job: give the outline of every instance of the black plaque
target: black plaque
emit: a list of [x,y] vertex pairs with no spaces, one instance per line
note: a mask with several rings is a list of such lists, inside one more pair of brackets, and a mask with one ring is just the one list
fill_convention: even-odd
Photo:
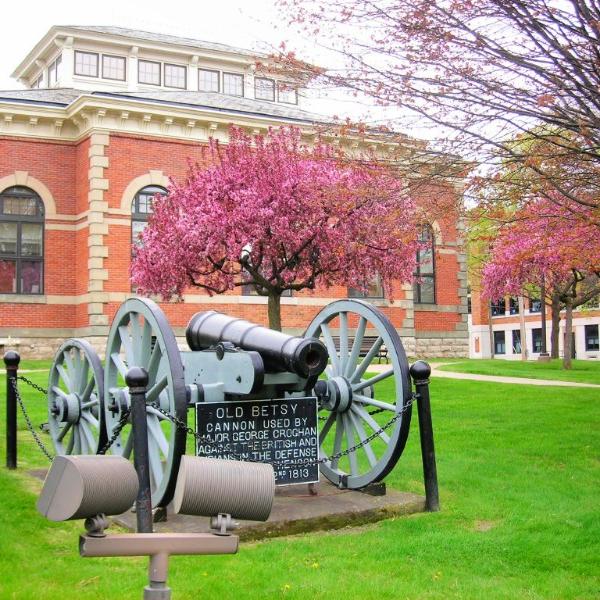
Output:
[[196,403],[196,428],[198,433],[206,438],[206,442],[197,441],[196,455],[227,459],[265,462],[273,465],[277,485],[282,485],[317,482],[320,476],[317,463],[318,452],[317,401],[314,397],[253,401]]

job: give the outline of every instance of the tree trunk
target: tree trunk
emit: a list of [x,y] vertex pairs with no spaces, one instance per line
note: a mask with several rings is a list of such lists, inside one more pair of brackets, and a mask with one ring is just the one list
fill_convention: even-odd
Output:
[[571,361],[572,347],[572,303],[569,299],[566,304],[566,310],[565,333],[564,341],[563,364],[563,369],[571,369],[572,365]]
[[269,294],[268,299],[268,311],[269,327],[274,330],[281,331],[281,294]]
[[559,340],[560,318],[560,301],[554,295],[552,299],[551,310],[551,359],[559,358]]

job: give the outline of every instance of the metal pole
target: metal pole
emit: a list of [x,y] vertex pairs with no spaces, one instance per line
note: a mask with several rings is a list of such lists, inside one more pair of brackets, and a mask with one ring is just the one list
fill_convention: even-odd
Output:
[[431,372],[430,365],[423,361],[417,361],[410,367],[410,374],[415,384],[417,399],[421,449],[426,497],[426,510],[435,512],[440,510],[437,474],[430,403],[429,387],[429,379]]
[[9,351],[3,356],[6,368],[7,384],[6,393],[7,404],[6,411],[6,465],[8,469],[17,469],[17,404],[16,391],[18,367],[20,361],[20,357],[18,353],[13,351]]
[[133,367],[127,373],[125,379],[129,389],[131,404],[131,413],[134,459],[134,464],[139,480],[139,489],[136,503],[137,533],[153,533],[152,519],[153,521],[149,466],[148,437],[146,407],[146,392],[149,378],[146,370],[139,367]]

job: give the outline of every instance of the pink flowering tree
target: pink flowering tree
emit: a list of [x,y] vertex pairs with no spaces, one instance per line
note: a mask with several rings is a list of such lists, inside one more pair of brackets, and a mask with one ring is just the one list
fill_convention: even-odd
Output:
[[302,144],[299,129],[287,128],[270,131],[268,136],[250,136],[232,127],[229,142],[226,147],[213,140],[206,151],[209,167],[192,166],[186,181],[182,184],[172,183],[167,196],[156,200],[152,217],[142,236],[143,243],[132,264],[132,280],[140,292],[160,294],[165,298],[180,297],[188,287],[199,287],[211,294],[221,294],[241,286],[253,286],[257,293],[268,298],[269,325],[277,330],[281,328],[280,298],[284,292],[340,285],[363,288],[376,276],[380,276],[389,295],[393,280],[411,281],[414,268],[416,244],[415,239],[414,204],[404,191],[405,186],[390,170],[371,162],[348,160],[331,146],[320,143],[310,149]]
[[571,368],[571,354],[572,310],[600,295],[600,242],[592,210],[562,199],[561,205],[547,199],[540,199],[514,214],[511,223],[503,228],[492,245],[490,261],[483,268],[484,295],[490,298],[498,298],[507,295],[522,295],[530,288],[539,290],[544,283],[547,297],[543,301],[550,299],[552,306],[552,356],[558,357],[558,336],[561,305],[566,308],[566,325],[563,363],[565,368]]

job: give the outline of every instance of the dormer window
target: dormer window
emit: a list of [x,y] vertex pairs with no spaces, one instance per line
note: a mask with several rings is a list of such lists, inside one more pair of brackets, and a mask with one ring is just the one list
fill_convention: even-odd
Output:
[[243,96],[243,90],[244,80],[243,75],[239,74],[229,73],[223,73],[223,92],[226,94],[236,96]]
[[198,87],[199,91],[208,92],[219,92],[219,71],[214,70],[202,69],[198,69]]
[[278,83],[278,101],[281,103],[294,104],[298,104],[298,99],[297,90],[289,84],[283,83]]
[[59,55],[50,65],[48,68],[48,87],[55,86],[59,78],[62,61],[61,55]]
[[275,101],[275,83],[273,79],[259,77],[255,77],[255,98],[260,100]]
[[75,51],[75,67],[74,71],[75,75],[94,77],[98,77],[99,73],[98,67],[99,55],[95,53]]
[[102,78],[107,79],[125,81],[126,77],[126,61],[124,57],[108,55],[102,55]]
[[138,60],[138,83],[160,86],[161,82],[161,63],[152,61],[142,60]]
[[187,86],[186,81],[186,75],[187,69],[185,66],[169,64],[164,64],[164,85],[167,87],[172,87],[182,89],[186,89]]

